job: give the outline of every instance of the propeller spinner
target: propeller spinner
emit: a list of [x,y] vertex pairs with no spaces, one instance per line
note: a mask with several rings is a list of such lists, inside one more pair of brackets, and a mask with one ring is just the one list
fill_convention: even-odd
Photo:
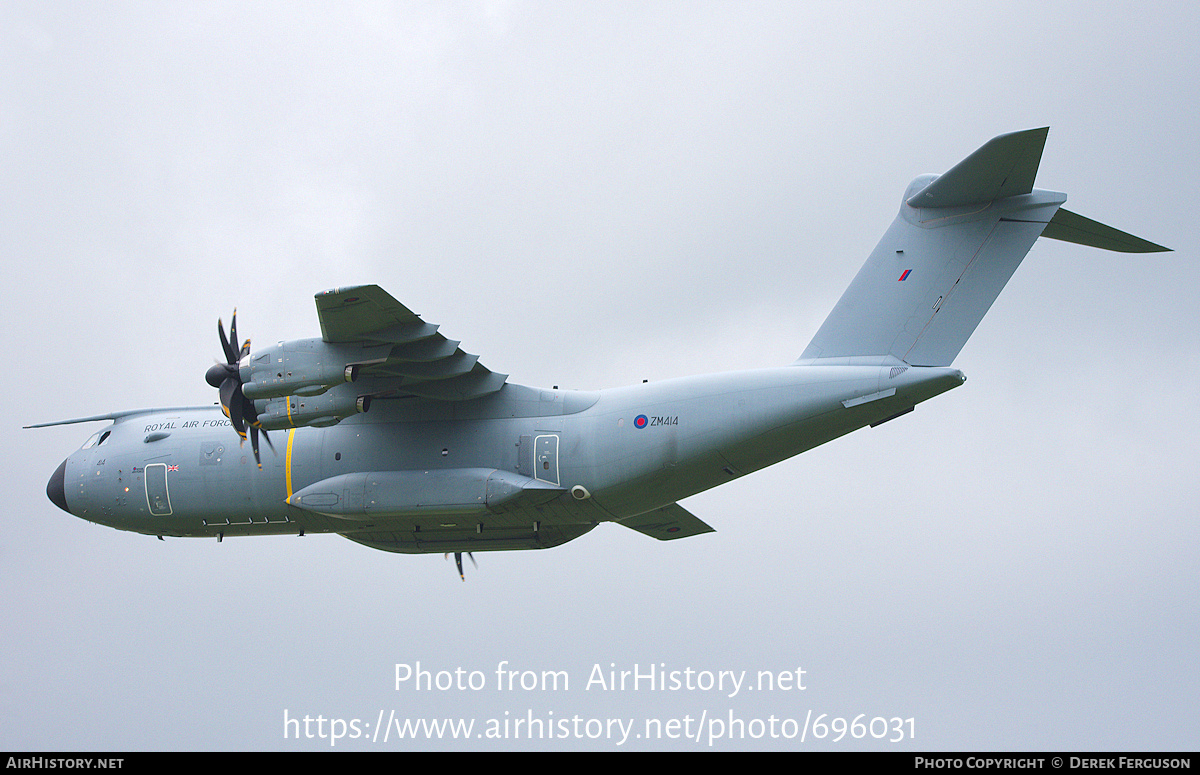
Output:
[[244,396],[238,361],[250,353],[250,340],[246,339],[239,351],[234,344],[237,340],[235,308],[231,321],[230,336],[226,337],[222,321],[218,320],[218,331],[226,363],[215,363],[206,373],[205,379],[210,385],[219,389],[221,408],[243,441],[249,435],[255,460],[259,468],[262,468],[258,440],[260,430],[264,441],[274,450],[266,430],[261,428],[254,402]]

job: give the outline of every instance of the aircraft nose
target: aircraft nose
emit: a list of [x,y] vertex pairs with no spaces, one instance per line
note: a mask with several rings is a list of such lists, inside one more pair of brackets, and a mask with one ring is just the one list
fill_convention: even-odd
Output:
[[50,500],[61,509],[70,513],[67,503],[64,484],[67,461],[65,458],[52,475],[47,486],[47,494]]

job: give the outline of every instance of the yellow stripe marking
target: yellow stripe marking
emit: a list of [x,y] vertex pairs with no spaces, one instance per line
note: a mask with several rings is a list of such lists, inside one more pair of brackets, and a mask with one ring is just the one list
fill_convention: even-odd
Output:
[[286,447],[285,464],[285,475],[287,496],[289,500],[293,493],[292,480],[292,462],[293,444],[295,433],[295,428],[289,430]]

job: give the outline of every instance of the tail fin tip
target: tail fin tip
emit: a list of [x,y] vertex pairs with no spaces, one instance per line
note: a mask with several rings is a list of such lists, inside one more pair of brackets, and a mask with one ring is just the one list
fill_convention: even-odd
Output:
[[909,198],[906,203],[913,208],[941,208],[983,203],[1032,192],[1048,132],[1048,126],[1000,135],[989,141]]

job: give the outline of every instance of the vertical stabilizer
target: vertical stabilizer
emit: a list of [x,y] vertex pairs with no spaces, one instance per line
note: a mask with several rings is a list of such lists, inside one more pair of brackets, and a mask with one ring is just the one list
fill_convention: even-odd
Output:
[[899,214],[801,356],[801,360],[876,357],[892,357],[917,366],[949,366],[1039,236],[1043,235],[1108,249],[1142,251],[1166,249],[1061,209],[1067,195],[1033,187],[1048,130],[1041,128],[996,137],[942,175],[918,177],[906,190]]

